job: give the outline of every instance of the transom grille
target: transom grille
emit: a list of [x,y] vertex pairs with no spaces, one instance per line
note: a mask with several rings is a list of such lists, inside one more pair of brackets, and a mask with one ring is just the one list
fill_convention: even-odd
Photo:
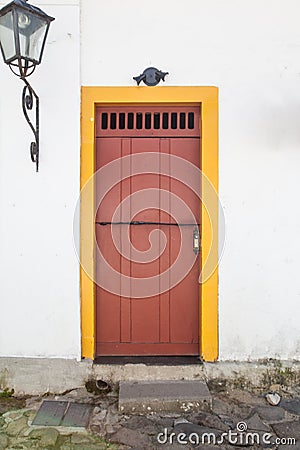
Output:
[[137,106],[132,107],[97,107],[96,122],[96,137],[102,137],[143,136],[187,136],[200,137],[200,107],[190,106],[173,107],[171,106],[145,106],[141,107]]

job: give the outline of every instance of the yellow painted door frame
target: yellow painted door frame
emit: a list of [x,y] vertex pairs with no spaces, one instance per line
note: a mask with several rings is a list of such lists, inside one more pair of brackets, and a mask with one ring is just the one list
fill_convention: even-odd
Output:
[[189,103],[201,106],[201,169],[202,173],[201,200],[201,256],[202,280],[199,285],[200,291],[200,342],[199,355],[206,361],[215,361],[218,357],[218,195],[218,87],[172,87],[158,86],[150,87],[81,87],[81,177],[80,240],[81,250],[80,254],[81,270],[80,278],[81,284],[81,319],[82,357],[94,359],[95,355],[95,314],[94,257],[94,192],[93,175],[95,171],[95,105],[146,104],[185,104]]

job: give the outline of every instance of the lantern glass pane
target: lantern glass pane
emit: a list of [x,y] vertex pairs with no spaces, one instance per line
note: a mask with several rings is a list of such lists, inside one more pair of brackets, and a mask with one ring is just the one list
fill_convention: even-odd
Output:
[[18,11],[18,24],[20,47],[20,56],[23,58],[28,58],[38,63],[40,62],[43,45],[44,40],[48,25],[48,22],[37,17],[29,12],[22,12]]
[[13,24],[13,16],[12,11],[10,11],[4,15],[0,17],[0,42],[5,61],[9,60],[16,55],[15,42]]

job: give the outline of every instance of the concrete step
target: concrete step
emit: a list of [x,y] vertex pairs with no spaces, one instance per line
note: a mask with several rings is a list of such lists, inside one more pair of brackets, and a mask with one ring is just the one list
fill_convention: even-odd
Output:
[[186,412],[202,410],[210,410],[212,405],[212,398],[206,383],[203,381],[196,381],[186,380],[182,381],[172,380],[161,380],[159,381],[121,381],[119,393],[119,411],[125,413],[145,413],[170,411],[173,412]]
[[205,365],[200,363],[187,365],[185,364],[174,365],[158,364],[160,365],[153,364],[149,365],[144,363],[125,363],[121,364],[93,364],[93,376],[96,378],[115,383],[119,383],[121,381],[139,381],[141,380],[145,381],[168,380],[199,380],[204,381],[206,380],[205,371]]

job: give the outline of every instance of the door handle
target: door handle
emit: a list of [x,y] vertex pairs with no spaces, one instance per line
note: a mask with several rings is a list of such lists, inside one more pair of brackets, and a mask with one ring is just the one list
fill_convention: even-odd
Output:
[[198,226],[196,226],[193,231],[193,250],[196,255],[198,255],[200,250],[200,235]]

